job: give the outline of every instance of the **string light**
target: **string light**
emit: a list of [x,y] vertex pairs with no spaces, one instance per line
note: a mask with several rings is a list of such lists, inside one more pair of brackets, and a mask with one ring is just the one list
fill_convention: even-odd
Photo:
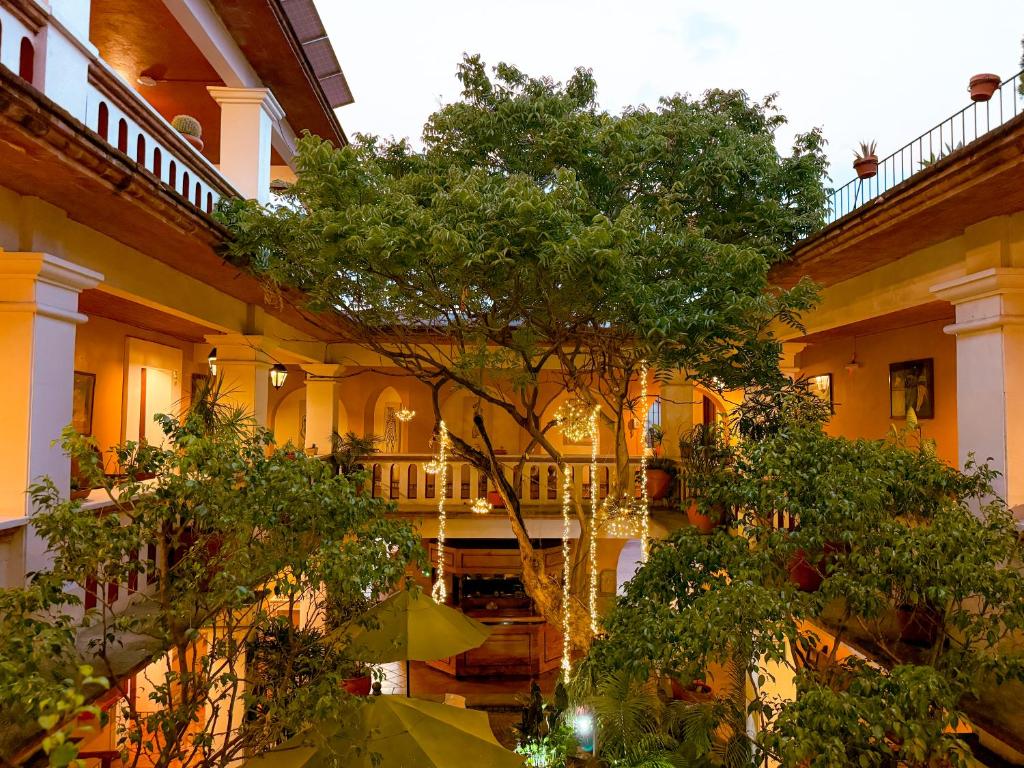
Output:
[[474,499],[470,507],[472,512],[476,514],[486,514],[490,512],[492,508],[492,506],[488,500],[479,496],[478,498]]
[[571,569],[569,553],[569,544],[571,512],[571,468],[564,463],[563,467],[562,500],[562,518],[563,526],[562,530],[563,580],[563,609],[562,613],[563,635],[563,646],[561,666],[564,680],[568,683],[571,670],[571,642],[570,638],[571,616],[571,592],[570,587]]
[[394,413],[396,419],[401,422],[406,423],[412,420],[415,416],[416,412],[403,407]]
[[422,464],[425,473],[433,475],[439,474],[441,470],[440,462],[436,458]]
[[431,591],[432,596],[436,603],[445,603],[447,596],[444,567],[446,530],[446,517],[445,504],[447,489],[447,451],[449,443],[448,433],[445,423],[442,419],[439,423],[439,447],[438,456],[435,460],[439,484],[438,505],[438,537],[437,550],[438,560],[436,572],[436,580]]
[[595,636],[598,632],[598,580],[597,557],[598,503],[597,461],[598,441],[598,417],[600,410],[600,406],[594,406],[588,424],[588,428],[591,444],[590,483],[591,511],[591,518],[589,542],[589,564],[590,568],[589,589],[589,606],[591,630]]
[[650,532],[650,521],[649,500],[647,482],[647,454],[646,433],[649,410],[647,376],[648,378],[648,364],[642,360],[640,374],[640,396],[642,407],[643,438],[641,442],[639,482],[641,495],[640,507],[641,523],[641,562],[646,564],[649,554]]

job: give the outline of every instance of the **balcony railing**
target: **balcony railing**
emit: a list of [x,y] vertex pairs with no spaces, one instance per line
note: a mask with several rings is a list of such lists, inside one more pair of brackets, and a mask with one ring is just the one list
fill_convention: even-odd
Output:
[[[106,63],[95,55],[85,41],[78,40],[41,8],[30,18],[17,14],[0,2],[0,64],[28,81],[75,118],[97,133],[108,145],[124,154],[197,209],[209,213],[221,198],[238,194],[214,165],[171,127],[170,123]],[[47,66],[46,56],[53,56],[62,66],[59,78],[54,75],[55,66]]]
[[[395,501],[402,512],[436,509],[441,490],[439,476],[425,472],[424,466],[434,457],[418,454],[375,455],[367,468],[372,473],[372,496]],[[504,466],[505,476],[517,490],[524,510],[557,512],[561,508],[562,480],[556,463],[542,458],[526,461],[521,475],[516,472],[518,457],[510,457]],[[445,496],[449,501],[445,507],[450,514],[470,513],[473,500],[487,497],[489,491],[494,490],[484,473],[462,461],[449,461]],[[589,456],[567,459],[572,471],[572,494],[575,499],[589,500],[592,486]],[[608,497],[612,473],[612,456],[598,458],[597,485],[598,500]]]
[[1024,70],[1003,81],[989,101],[973,102],[900,148],[880,161],[877,175],[869,179],[854,179],[830,194],[826,224],[832,223],[900,184],[922,169],[960,149],[1014,118],[1024,110],[1024,97],[1019,92]]

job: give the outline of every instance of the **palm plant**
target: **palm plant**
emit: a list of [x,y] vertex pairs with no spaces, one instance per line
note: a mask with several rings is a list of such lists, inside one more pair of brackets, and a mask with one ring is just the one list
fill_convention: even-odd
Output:
[[350,431],[342,435],[337,432],[333,432],[331,438],[331,453],[332,459],[338,469],[339,474],[349,478],[365,470],[363,460],[379,452],[378,444],[383,440],[378,436],[372,434],[361,437]]

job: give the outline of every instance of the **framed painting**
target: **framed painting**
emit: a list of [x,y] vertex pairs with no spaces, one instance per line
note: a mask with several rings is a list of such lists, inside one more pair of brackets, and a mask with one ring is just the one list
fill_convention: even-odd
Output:
[[826,373],[812,376],[808,379],[810,391],[815,395],[828,403],[829,407],[830,413],[835,413],[834,407],[833,382],[833,378],[831,373]]
[[95,392],[96,374],[93,373],[74,371],[72,427],[79,433],[85,435],[92,435],[93,425],[93,412]]
[[934,419],[934,380],[933,359],[929,358],[894,363],[890,364],[889,382],[890,390],[890,417],[894,419],[905,419],[909,410],[913,410],[918,419]]

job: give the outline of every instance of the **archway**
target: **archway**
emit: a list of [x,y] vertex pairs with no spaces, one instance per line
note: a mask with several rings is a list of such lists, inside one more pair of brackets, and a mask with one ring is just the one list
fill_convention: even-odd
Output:
[[616,570],[616,593],[620,596],[624,592],[623,587],[635,574],[641,564],[642,552],[641,541],[637,539],[631,539],[624,544],[620,552]]
[[381,438],[380,450],[384,453],[393,454],[402,452],[406,449],[402,425],[395,414],[403,408],[403,402],[400,395],[394,388],[389,386],[382,391],[375,402],[373,417],[373,434]]

